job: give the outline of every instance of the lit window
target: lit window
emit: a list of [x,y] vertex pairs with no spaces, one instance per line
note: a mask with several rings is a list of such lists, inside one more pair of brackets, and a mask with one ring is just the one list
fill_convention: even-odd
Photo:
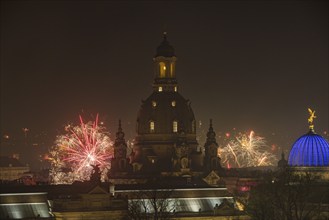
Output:
[[158,91],[161,92],[163,91],[162,87],[160,87],[162,86],[158,87]]
[[160,62],[159,64],[160,72],[160,77],[162,78],[166,77],[165,76],[166,67],[164,62]]
[[156,107],[157,105],[156,101],[152,101],[152,107]]
[[173,121],[173,132],[176,133],[177,133],[178,129],[178,122],[177,121]]
[[171,103],[172,107],[175,107],[176,105],[176,101],[172,101]]
[[150,132],[154,132],[155,128],[155,125],[154,121],[150,121]]
[[171,66],[170,70],[170,74],[172,74],[169,76],[174,77],[174,63],[171,63],[170,66]]
[[177,92],[177,86],[175,86],[174,89],[175,92]]

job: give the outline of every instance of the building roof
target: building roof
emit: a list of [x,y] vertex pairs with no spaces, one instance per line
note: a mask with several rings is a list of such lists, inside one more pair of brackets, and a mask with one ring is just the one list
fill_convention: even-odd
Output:
[[100,184],[89,182],[74,182],[73,184],[67,185],[36,185],[30,186],[22,185],[16,184],[18,185],[1,185],[0,190],[0,194],[17,193],[30,193],[43,192],[47,192],[50,198],[55,197],[62,195],[69,195],[86,194],[93,190],[94,188],[99,186],[107,192],[109,192],[110,184],[111,183],[100,183]]
[[167,40],[167,34],[168,33],[164,32],[163,39],[162,43],[158,46],[156,50],[156,53],[155,57],[163,56],[164,57],[171,57],[175,56],[175,52],[173,47],[171,46]]
[[329,166],[329,145],[328,141],[321,136],[317,134],[311,129],[308,133],[300,137],[296,141],[293,145],[289,155],[288,164],[290,166]]
[[16,193],[4,194],[0,193],[0,219],[54,219],[51,214],[47,204],[47,200],[46,193],[39,192],[31,193]]

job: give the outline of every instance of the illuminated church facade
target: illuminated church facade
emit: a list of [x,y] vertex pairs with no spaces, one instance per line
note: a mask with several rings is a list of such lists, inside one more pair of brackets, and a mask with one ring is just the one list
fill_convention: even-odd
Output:
[[[204,146],[205,152],[204,154],[196,138],[196,120],[191,106],[191,102],[180,94],[176,77],[176,63],[177,59],[174,48],[168,43],[166,31],[163,36],[163,40],[156,50],[156,54],[153,59],[154,67],[154,72],[153,91],[150,96],[143,100],[137,116],[136,127],[137,136],[135,138],[131,155],[129,157],[129,164],[125,159],[123,154],[118,152],[126,152],[127,145],[121,144],[123,148],[117,147],[118,143],[124,143],[122,132],[121,125],[117,134],[114,152],[115,156],[112,163],[111,177],[127,173],[152,175],[156,174],[180,176],[185,175],[199,176],[206,172],[220,169],[220,159],[217,154],[218,145],[215,138],[216,134],[213,130],[211,121],[207,137],[207,141]],[[118,161],[122,161],[120,167]]]

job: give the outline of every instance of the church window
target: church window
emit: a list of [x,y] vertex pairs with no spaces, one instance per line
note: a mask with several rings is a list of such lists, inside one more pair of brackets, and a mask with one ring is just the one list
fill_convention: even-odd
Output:
[[152,101],[152,107],[156,107],[157,105],[156,101]]
[[164,62],[160,62],[159,64],[160,72],[160,78],[164,78],[165,77],[166,67]]
[[173,121],[173,132],[176,133],[177,133],[178,129],[178,122],[177,121]]
[[154,121],[150,121],[150,132],[154,132],[155,128],[155,125]]
[[170,76],[173,77],[174,77],[174,63],[171,63],[170,66]]
[[158,88],[159,93],[160,92],[164,91],[163,90],[163,89],[160,85]]
[[172,101],[171,103],[172,107],[175,107],[176,105],[176,101]]

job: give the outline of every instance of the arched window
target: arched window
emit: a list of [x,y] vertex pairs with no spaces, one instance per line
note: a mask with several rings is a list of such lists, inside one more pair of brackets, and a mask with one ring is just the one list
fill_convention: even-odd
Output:
[[150,121],[150,131],[152,134],[155,130],[155,125],[154,121]]
[[176,101],[173,100],[171,103],[172,107],[175,107],[176,105]]
[[177,133],[178,129],[178,123],[175,119],[175,121],[173,121],[173,132],[176,133]]
[[159,64],[160,72],[160,78],[164,78],[165,77],[166,67],[166,66],[164,62],[160,62]]
[[170,77],[174,78],[172,77],[174,77],[175,68],[174,70],[175,66],[174,63],[171,63],[170,66]]

